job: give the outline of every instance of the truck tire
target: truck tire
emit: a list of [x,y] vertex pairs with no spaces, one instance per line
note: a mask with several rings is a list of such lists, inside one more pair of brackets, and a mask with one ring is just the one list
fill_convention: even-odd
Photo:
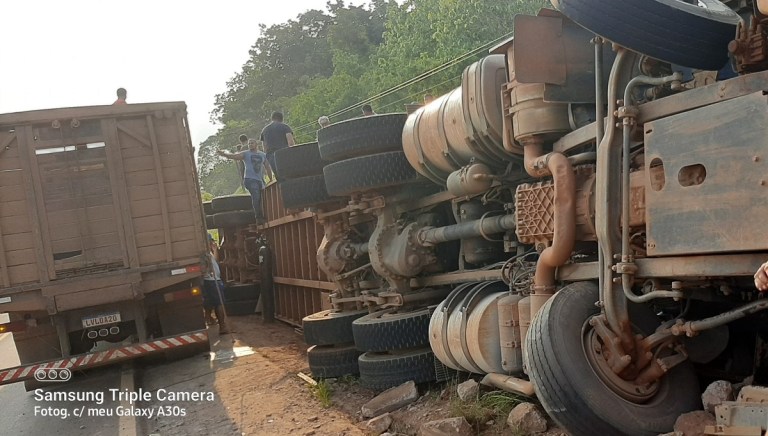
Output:
[[553,0],[553,4],[567,17],[595,33],[632,50],[664,61],[689,67],[710,70],[719,70],[728,60],[728,44],[734,38],[739,17],[735,12],[717,0],[699,0],[705,8],[678,0]]
[[360,351],[380,352],[429,346],[429,326],[431,315],[429,309],[422,308],[411,311],[399,312],[389,309],[375,312],[364,316],[353,321],[352,328],[355,344]]
[[357,192],[394,186],[418,180],[418,173],[411,167],[402,151],[393,151],[344,160],[328,165],[324,168],[325,182],[328,194],[338,196],[346,196]]
[[281,180],[279,184],[283,201],[283,206],[288,209],[299,209],[329,202],[335,199],[328,194],[326,189],[324,176],[322,174],[286,180]]
[[256,313],[256,308],[258,303],[258,299],[252,299],[250,300],[226,301],[223,303],[227,316],[244,316],[251,315]]
[[255,284],[230,284],[232,285],[227,285],[223,291],[223,297],[225,302],[234,302],[243,301],[258,300],[260,293],[259,287]]
[[307,351],[308,362],[313,377],[318,378],[334,378],[349,375],[355,375],[359,373],[358,364],[358,358],[361,352],[355,348],[355,344],[337,345],[321,346],[317,345],[310,347]]
[[217,213],[213,216],[213,223],[216,228],[222,228],[242,226],[257,222],[256,221],[255,215],[252,209],[247,210],[233,211]]
[[345,312],[338,312],[331,310],[326,310],[303,317],[302,324],[305,340],[308,345],[331,345],[349,343],[353,343],[353,337],[351,324],[356,319],[368,313],[366,310],[362,310]]
[[390,353],[378,353],[366,352],[359,357],[360,382],[363,387],[378,391],[385,390],[397,386],[408,381],[413,381],[417,384],[436,380],[435,367],[435,357],[429,348],[420,349]]
[[212,215],[214,212],[211,201],[206,201],[202,203],[203,207],[204,214],[207,215]]
[[[584,340],[591,332],[587,322],[601,310],[593,304],[599,299],[597,285],[587,282],[580,282],[568,285],[555,294],[541,309],[532,322],[525,343],[528,373],[541,403],[552,418],[574,436],[604,434],[625,435],[657,435],[671,430],[678,416],[701,407],[698,381],[691,365],[687,361],[671,369],[659,382],[655,395],[637,403],[620,396],[613,387],[609,387],[597,374],[599,370],[594,367],[586,351],[593,348],[585,345]],[[645,321],[637,323],[632,321],[636,328]]]
[[280,149],[275,152],[275,164],[280,175],[281,181],[316,175],[322,175],[323,168],[325,163],[321,158],[317,142],[313,142]]
[[250,195],[246,194],[244,195],[231,195],[214,198],[211,202],[212,208],[215,213],[227,212],[232,211],[252,210],[252,204]]
[[384,114],[352,119],[334,124],[318,131],[318,140],[320,156],[327,161],[334,162],[345,159],[390,151],[402,151],[402,133],[408,114],[393,113],[395,114]]

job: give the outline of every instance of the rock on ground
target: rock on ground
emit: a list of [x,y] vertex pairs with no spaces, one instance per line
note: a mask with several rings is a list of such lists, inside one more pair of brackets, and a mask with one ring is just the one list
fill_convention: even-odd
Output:
[[716,406],[721,404],[725,401],[733,401],[733,387],[731,383],[727,381],[719,380],[710,384],[702,394],[701,397],[704,410],[714,414]]
[[707,425],[716,425],[715,416],[705,411],[700,410],[698,411],[690,412],[679,416],[674,425],[674,431],[682,434],[682,436],[705,436],[704,430]]
[[417,389],[413,381],[409,381],[401,385],[385,391],[362,406],[361,410],[363,417],[370,418],[378,416],[388,412],[391,412],[413,402],[419,397]]
[[530,434],[544,432],[547,430],[547,423],[546,418],[542,412],[532,403],[520,403],[510,413],[507,419],[507,423],[510,428],[518,430],[526,434]]
[[470,379],[458,385],[457,389],[457,393],[461,401],[472,401],[477,399],[479,394],[479,384],[475,381]]
[[456,417],[428,422],[421,425],[418,432],[418,436],[443,436],[447,435],[468,436],[473,436],[474,432],[471,426],[464,417]]
[[365,426],[367,430],[378,435],[379,435],[387,431],[392,424],[393,420],[389,413],[385,413],[385,414],[375,417],[366,422]]

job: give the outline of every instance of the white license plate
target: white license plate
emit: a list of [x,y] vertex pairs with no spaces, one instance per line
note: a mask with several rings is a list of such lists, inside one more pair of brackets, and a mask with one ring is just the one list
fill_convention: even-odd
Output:
[[121,321],[121,317],[119,312],[115,312],[111,313],[102,314],[88,317],[82,317],[82,322],[83,328],[89,328],[103,325],[116,323]]

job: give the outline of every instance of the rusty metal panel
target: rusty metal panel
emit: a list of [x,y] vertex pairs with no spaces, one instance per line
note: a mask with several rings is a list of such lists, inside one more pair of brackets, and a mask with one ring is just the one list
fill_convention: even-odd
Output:
[[274,183],[266,187],[263,193],[263,205],[268,223],[259,229],[265,234],[274,258],[273,266],[275,303],[275,318],[294,325],[300,326],[303,317],[325,309],[328,293],[334,286],[318,268],[316,253],[324,235],[323,227],[318,223],[314,213],[304,211],[296,213],[288,213],[283,206],[279,185]]
[[646,181],[648,254],[653,256],[762,250],[768,249],[768,240],[764,237],[768,232],[768,204],[765,200],[768,196],[768,113],[766,109],[766,97],[761,91],[741,97],[647,123],[644,128],[646,149],[645,165],[647,175],[652,167],[662,167],[664,177]]

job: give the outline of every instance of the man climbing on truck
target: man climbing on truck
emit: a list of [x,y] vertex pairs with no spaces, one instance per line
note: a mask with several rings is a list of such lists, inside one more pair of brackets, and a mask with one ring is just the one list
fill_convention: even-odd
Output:
[[244,162],[245,168],[243,183],[245,187],[251,195],[252,205],[257,222],[260,223],[264,222],[264,214],[261,205],[261,192],[265,185],[264,180],[264,172],[265,168],[270,179],[274,178],[274,172],[261,144],[255,139],[248,139],[249,149],[236,153],[229,153],[222,150],[217,151],[218,154],[227,158]]

